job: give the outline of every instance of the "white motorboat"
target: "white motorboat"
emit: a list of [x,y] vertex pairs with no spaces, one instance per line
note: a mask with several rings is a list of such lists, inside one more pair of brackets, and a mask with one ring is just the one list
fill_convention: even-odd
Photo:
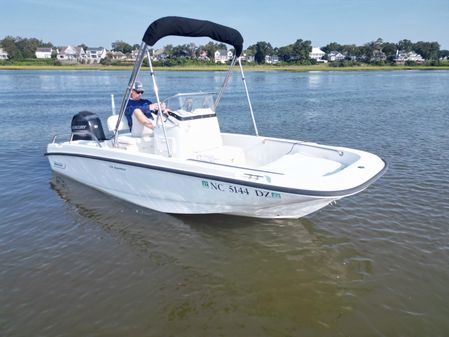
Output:
[[[105,136],[101,121],[94,113],[84,111],[73,117],[71,138],[59,142],[60,136],[56,136],[48,146],[46,154],[52,169],[56,172],[99,190],[135,204],[166,213],[191,214],[219,213],[266,218],[298,218],[319,210],[335,200],[361,192],[382,175],[386,169],[386,163],[376,155],[364,151],[300,141],[259,136],[240,59],[243,46],[243,39],[238,31],[212,22],[176,17],[164,17],[152,23],[145,32],[137,59],[122,101],[119,114],[109,116],[107,125],[113,136],[109,138]],[[153,133],[135,138],[129,131],[123,120],[124,112],[133,86],[146,55],[147,56],[156,100],[161,104],[148,48],[167,35],[190,36],[204,36],[232,45],[236,52],[223,85],[218,93],[180,93],[163,100],[170,111],[168,118],[159,110],[156,126]],[[240,68],[256,135],[222,133],[215,112],[236,62]]]

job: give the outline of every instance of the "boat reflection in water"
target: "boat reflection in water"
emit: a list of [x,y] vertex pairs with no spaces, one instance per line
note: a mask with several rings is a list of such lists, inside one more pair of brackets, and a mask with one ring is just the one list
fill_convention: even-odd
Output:
[[[309,219],[262,219],[215,214],[209,215],[172,215],[143,208],[107,195],[64,176],[53,174],[51,186],[68,205],[75,207],[75,212],[107,230],[118,235],[134,248],[150,247],[165,255],[169,255],[190,264],[198,259],[196,267],[203,269],[205,265],[214,270],[219,259],[223,264],[246,255],[257,265],[261,264],[260,258],[277,259],[298,263],[306,270],[317,268],[321,274],[334,278],[336,274],[340,280],[354,277],[347,268],[351,269],[349,261],[358,254],[349,239],[338,237],[328,231],[316,227]],[[365,261],[356,269],[363,269],[363,273],[371,273],[370,263]],[[274,261],[270,268],[280,263]],[[365,260],[359,256],[358,261]],[[74,213],[71,206],[69,212]]]
[[[151,313],[151,331],[156,335],[163,335],[167,328],[175,335],[182,335],[186,319],[192,327],[200,326],[214,332],[215,327],[228,326],[230,319],[249,335],[257,334],[264,335],[261,327],[277,327],[281,322],[299,322],[319,330],[323,323],[333,326],[345,318],[350,319],[357,301],[370,290],[371,286],[364,281],[372,272],[371,261],[359,253],[351,240],[318,228],[307,219],[265,219],[220,215],[169,215],[139,207],[107,195],[63,176],[53,175],[52,187],[68,205],[68,219],[73,218],[81,225],[80,233],[89,232],[90,241],[88,252],[104,246],[107,261],[90,257],[85,263],[92,269],[104,270],[114,284],[128,284],[121,291],[122,307],[138,307],[142,312]],[[214,326],[209,326],[205,317],[212,317]],[[266,316],[272,317],[261,325],[259,320]],[[134,276],[118,279],[127,272]],[[148,299],[146,304],[142,308],[142,298]],[[89,285],[96,285],[92,280]]]

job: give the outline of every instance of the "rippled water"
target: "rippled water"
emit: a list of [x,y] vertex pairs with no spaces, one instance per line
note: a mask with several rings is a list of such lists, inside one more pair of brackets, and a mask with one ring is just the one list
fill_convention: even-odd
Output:
[[[275,73],[247,73],[247,80],[261,134],[364,149],[378,154],[390,163],[388,173],[365,191],[300,220],[267,220],[222,216],[173,216],[147,210],[108,196],[65,178],[53,175],[43,154],[52,134],[68,132],[72,115],[86,109],[98,113],[104,121],[110,110],[110,93],[114,94],[118,105],[129,76],[129,72],[0,71],[0,273],[0,336],[449,336],[449,165],[449,71]],[[253,132],[240,79],[235,75],[218,111],[224,131]],[[158,78],[162,98],[180,91],[216,90],[224,77],[223,73],[160,72]]]

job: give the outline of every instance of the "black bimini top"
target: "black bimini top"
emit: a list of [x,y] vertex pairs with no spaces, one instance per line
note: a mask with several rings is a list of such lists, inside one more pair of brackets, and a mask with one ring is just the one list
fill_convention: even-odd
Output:
[[174,16],[167,16],[159,19],[153,22],[147,29],[142,39],[142,41],[151,46],[153,46],[157,41],[166,36],[170,35],[192,37],[209,37],[216,41],[232,45],[235,49],[236,58],[241,55],[243,48],[243,38],[239,32],[235,29],[208,21]]

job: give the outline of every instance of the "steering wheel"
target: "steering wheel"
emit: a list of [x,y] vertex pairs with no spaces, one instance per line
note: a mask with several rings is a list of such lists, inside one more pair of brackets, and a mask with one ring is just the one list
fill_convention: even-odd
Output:
[[165,120],[164,118],[163,123],[166,123],[168,121],[175,125],[175,126],[179,126],[179,122],[174,118],[172,114],[173,114],[172,111],[167,109],[167,113],[168,112],[165,116]]

